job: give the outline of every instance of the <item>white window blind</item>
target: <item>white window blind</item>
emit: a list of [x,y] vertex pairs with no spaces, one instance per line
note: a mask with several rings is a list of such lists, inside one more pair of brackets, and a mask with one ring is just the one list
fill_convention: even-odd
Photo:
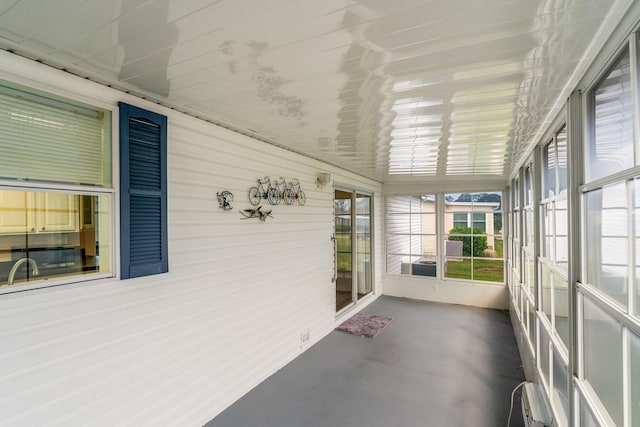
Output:
[[88,185],[111,186],[111,116],[109,111],[95,109],[52,97],[47,97],[0,84],[0,178],[34,181],[56,182]]

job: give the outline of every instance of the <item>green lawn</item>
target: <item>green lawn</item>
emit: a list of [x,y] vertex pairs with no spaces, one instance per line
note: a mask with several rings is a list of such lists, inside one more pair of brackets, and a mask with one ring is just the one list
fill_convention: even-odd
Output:
[[475,280],[497,282],[504,282],[504,275],[503,260],[481,259],[475,258],[473,259],[451,260],[447,261],[446,274],[446,278],[456,278],[470,280]]
[[503,248],[504,245],[503,240],[498,240],[497,237],[494,241],[494,249],[498,258],[503,258],[503,253],[504,249]]
[[[351,239],[350,235],[346,235],[338,233],[336,236],[337,262],[337,271],[352,271]],[[370,249],[370,242],[369,238],[364,240],[358,240],[357,245],[358,255],[369,253]]]

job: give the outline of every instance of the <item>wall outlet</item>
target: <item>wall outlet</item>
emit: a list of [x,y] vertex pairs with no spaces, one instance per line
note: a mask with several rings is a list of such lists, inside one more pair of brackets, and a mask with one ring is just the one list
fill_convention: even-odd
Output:
[[300,334],[300,344],[302,345],[308,343],[308,342],[310,339],[310,331],[307,327],[307,329],[304,329]]

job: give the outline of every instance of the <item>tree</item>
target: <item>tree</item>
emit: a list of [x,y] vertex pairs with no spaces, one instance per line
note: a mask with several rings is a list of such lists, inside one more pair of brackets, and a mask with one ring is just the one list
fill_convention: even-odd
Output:
[[463,242],[463,256],[468,256],[481,257],[488,246],[487,243],[487,238],[479,228],[455,227],[449,231],[449,236],[448,240],[455,241],[459,241]]

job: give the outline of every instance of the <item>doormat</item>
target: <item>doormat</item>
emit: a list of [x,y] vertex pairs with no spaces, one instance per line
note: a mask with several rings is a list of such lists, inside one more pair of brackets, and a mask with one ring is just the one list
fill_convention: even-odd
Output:
[[353,316],[338,326],[336,329],[337,330],[360,336],[371,338],[377,336],[380,332],[393,318],[388,317],[358,313]]

